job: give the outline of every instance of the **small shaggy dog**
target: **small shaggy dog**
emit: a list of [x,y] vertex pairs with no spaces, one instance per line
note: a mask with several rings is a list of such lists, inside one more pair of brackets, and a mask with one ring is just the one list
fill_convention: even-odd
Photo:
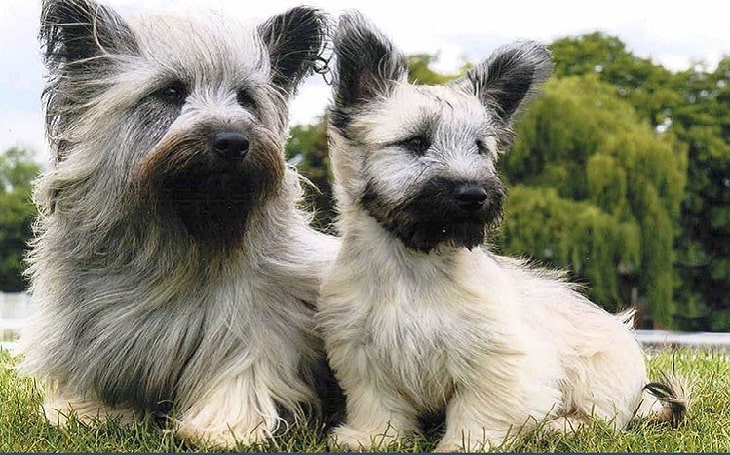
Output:
[[32,296],[40,311],[21,339],[26,357],[20,370],[46,382],[45,416],[54,424],[63,424],[72,410],[83,420],[112,415],[135,419],[146,414],[175,415],[178,435],[185,440],[232,446],[236,440],[247,444],[271,436],[284,418],[297,418],[320,403],[314,390],[324,355],[312,320],[322,269],[334,256],[338,242],[308,228],[309,215],[296,208],[302,194],[298,174],[285,163],[283,146],[288,135],[288,103],[303,76],[309,72],[323,47],[327,19],[317,10],[298,6],[257,26],[245,26],[217,16],[205,19],[145,16],[128,23],[110,8],[85,0],[43,0],[40,37],[49,75],[45,93],[47,130],[55,159],[52,167],[38,180],[34,197],[40,213],[29,259]]
[[[539,84],[549,77],[552,67],[549,51],[536,42],[517,42],[501,48],[464,77],[445,86],[416,86],[407,84],[407,60],[392,44],[356,12],[342,17],[334,40],[336,63],[334,102],[329,113],[329,129],[342,247],[323,279],[318,318],[330,362],[347,398],[347,421],[333,432],[332,442],[351,449],[366,448],[418,431],[419,416],[445,411],[446,429],[436,451],[477,450],[494,447],[541,422],[548,428],[566,432],[594,417],[625,427],[636,413],[661,420],[681,418],[687,402],[681,381],[650,385],[643,353],[630,328],[631,314],[610,315],[576,292],[558,273],[532,268],[520,261],[494,255],[483,246],[484,237],[501,219],[505,190],[494,168],[499,153],[510,149],[514,117]],[[646,386],[656,393],[664,390],[665,405],[647,393]]]

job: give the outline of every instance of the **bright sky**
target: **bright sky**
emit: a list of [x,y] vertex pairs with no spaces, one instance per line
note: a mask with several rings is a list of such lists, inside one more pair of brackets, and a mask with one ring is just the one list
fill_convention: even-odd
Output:
[[[405,53],[437,53],[441,56],[437,69],[447,71],[457,69],[465,60],[476,61],[486,58],[496,46],[518,39],[529,38],[549,43],[558,38],[600,31],[619,37],[634,54],[651,59],[671,69],[683,69],[701,60],[714,68],[721,56],[730,55],[730,2],[723,0],[695,0],[691,2],[670,2],[666,0],[618,0],[595,2],[569,0],[513,0],[509,1],[447,0],[436,2],[417,2],[369,0],[191,0],[107,0],[124,17],[151,12],[195,13],[210,10],[220,11],[248,22],[257,22],[301,3],[319,7],[335,16],[348,9],[358,9],[390,36]],[[40,97],[44,74],[37,43],[40,2],[36,0],[0,0],[0,151],[12,146],[28,147],[35,151],[40,162],[47,160],[48,154],[44,135]],[[292,124],[309,123],[322,114],[329,99],[329,89],[317,75],[308,78],[293,103],[291,117]]]

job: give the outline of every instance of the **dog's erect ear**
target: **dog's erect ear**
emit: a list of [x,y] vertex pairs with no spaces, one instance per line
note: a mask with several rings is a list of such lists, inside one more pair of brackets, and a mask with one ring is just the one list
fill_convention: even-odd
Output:
[[43,93],[46,104],[46,126],[57,161],[64,160],[69,145],[65,140],[57,139],[59,133],[74,122],[83,112],[89,100],[93,99],[104,87],[100,82],[105,74],[113,68],[113,60],[120,55],[138,55],[138,46],[134,35],[124,20],[111,9],[87,0],[43,0],[41,8],[40,41],[44,55],[44,62],[49,71],[48,83]]
[[313,69],[315,61],[321,54],[327,31],[327,19],[323,12],[313,8],[299,6],[291,9],[282,14],[273,17],[257,27],[258,33],[269,51],[272,70],[272,82],[283,89],[289,94],[293,94],[301,79]]
[[543,45],[533,41],[520,41],[497,49],[488,59],[469,71],[464,77],[452,83],[480,97],[484,105],[489,109],[495,110],[502,120],[507,124],[511,124],[515,115],[525,101],[535,94],[538,86],[549,78],[552,72],[552,61],[550,51]]
[[396,82],[406,82],[408,71],[407,59],[402,53],[394,48],[393,44],[358,12],[349,12],[341,17],[334,39],[334,52],[336,59],[335,84],[335,107],[332,114],[347,112],[351,108],[364,104],[378,96],[386,95]]
[[67,66],[66,70],[83,69],[89,65],[98,64],[96,57],[112,54],[136,54],[137,45],[133,34],[123,19],[110,8],[85,0],[44,0],[42,4],[40,38],[41,44],[44,50],[46,64],[52,72],[62,65]]

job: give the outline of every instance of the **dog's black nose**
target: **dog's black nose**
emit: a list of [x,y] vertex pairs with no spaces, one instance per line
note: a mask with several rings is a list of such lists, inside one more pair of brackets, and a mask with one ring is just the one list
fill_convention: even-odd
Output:
[[249,149],[249,142],[248,138],[245,134],[238,132],[224,131],[213,134],[212,139],[212,146],[214,151],[219,155],[229,161],[233,161],[245,158]]
[[480,209],[484,204],[487,198],[487,192],[481,185],[469,183],[471,184],[463,184],[457,187],[454,196],[461,209],[473,211]]

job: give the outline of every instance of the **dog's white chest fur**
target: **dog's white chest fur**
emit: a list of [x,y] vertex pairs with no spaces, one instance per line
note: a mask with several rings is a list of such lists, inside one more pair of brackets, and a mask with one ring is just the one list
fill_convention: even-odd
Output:
[[[458,384],[479,382],[491,351],[514,350],[515,346],[506,347],[503,339],[493,335],[504,330],[504,317],[511,309],[500,309],[495,295],[489,293],[491,279],[484,279],[485,274],[464,273],[464,268],[483,271],[490,261],[480,250],[468,251],[452,256],[425,255],[387,246],[391,242],[385,240],[372,248],[383,248],[383,254],[374,255],[380,261],[365,263],[358,259],[361,255],[344,253],[336,263],[323,287],[320,323],[328,341],[328,346],[335,369],[358,369],[354,377],[366,375],[382,386],[397,391],[401,398],[420,411],[435,411],[444,408]],[[341,365],[337,365],[339,359],[348,359]],[[495,269],[494,279],[498,279],[499,270]],[[408,256],[398,256],[405,251]],[[344,249],[350,248],[346,241]]]
[[363,289],[354,295],[362,295],[363,291],[371,293],[374,297],[366,307],[356,313],[359,323],[354,327],[359,327],[353,335],[353,345],[361,343],[358,363],[373,369],[388,372],[381,380],[387,382],[418,409],[428,409],[434,406],[442,406],[451,395],[454,385],[454,363],[465,357],[461,352],[456,338],[444,335],[461,331],[465,336],[460,339],[466,344],[472,344],[463,330],[465,326],[460,315],[444,311],[443,305],[447,305],[433,286],[419,289],[416,283],[403,276],[395,277],[397,293],[392,294],[382,289]]
[[400,431],[412,431],[416,417],[424,413],[446,410],[448,435],[444,448],[451,448],[463,430],[494,443],[500,443],[508,427],[563,416],[595,414],[624,427],[638,407],[646,377],[641,350],[622,321],[627,315],[612,316],[595,306],[548,272],[521,267],[519,261],[494,256],[481,249],[456,248],[426,254],[409,250],[364,215],[352,220],[337,258],[326,275],[321,290],[318,319],[331,365],[348,397],[348,425],[340,428],[335,436],[348,444],[381,432],[385,421]]

